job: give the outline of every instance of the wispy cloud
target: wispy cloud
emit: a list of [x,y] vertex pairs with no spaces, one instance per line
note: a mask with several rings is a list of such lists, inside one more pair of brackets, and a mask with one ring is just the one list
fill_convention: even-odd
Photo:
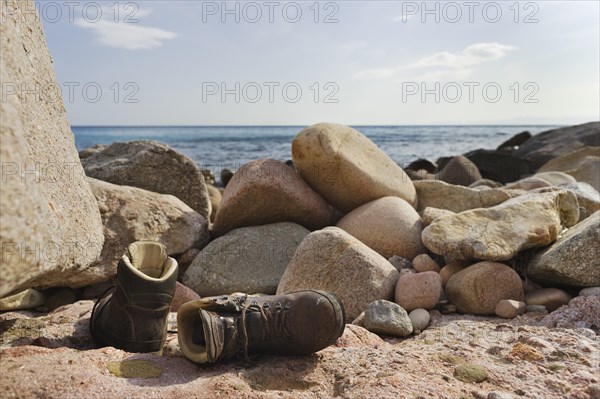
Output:
[[374,79],[379,79],[393,76],[402,71],[418,69],[435,68],[443,67],[445,69],[429,72],[420,76],[425,80],[446,80],[451,76],[455,78],[466,78],[471,74],[473,67],[481,63],[491,61],[497,60],[504,57],[508,52],[514,50],[515,47],[498,43],[476,43],[469,46],[460,51],[456,52],[445,51],[432,54],[413,63],[394,67],[377,68],[360,71],[352,75],[355,79],[369,80]]
[[[139,10],[135,13],[130,13],[131,18],[121,18],[117,21],[114,20],[114,14],[110,13],[102,13],[108,17],[95,22],[82,19],[76,21],[76,25],[82,28],[93,30],[96,34],[99,43],[106,46],[130,50],[149,49],[160,47],[163,43],[163,41],[175,38],[177,34],[160,28],[144,26],[140,25],[139,18],[144,17],[150,14],[152,10],[146,9],[144,10]],[[119,15],[125,15],[122,11]]]
[[496,43],[477,43],[467,47],[461,51],[455,53],[446,51],[433,54],[407,66],[410,68],[417,68],[441,66],[451,68],[464,68],[473,66],[483,62],[496,60],[502,58],[510,51],[516,49],[513,46]]

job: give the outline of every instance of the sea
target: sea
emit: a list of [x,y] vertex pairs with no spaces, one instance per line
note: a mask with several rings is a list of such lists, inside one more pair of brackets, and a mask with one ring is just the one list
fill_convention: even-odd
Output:
[[[302,130],[303,126],[72,126],[77,149],[81,150],[96,144],[110,144],[117,141],[154,140],[165,143],[196,161],[201,168],[210,169],[218,176],[223,168],[234,170],[243,164],[256,159],[267,157],[285,161],[291,158],[291,143],[296,134]],[[404,166],[420,157],[434,161],[439,157],[457,155],[479,148],[494,149],[500,144],[517,133],[528,131],[533,134],[559,127],[554,125],[440,126],[352,126],[370,139],[399,165]]]

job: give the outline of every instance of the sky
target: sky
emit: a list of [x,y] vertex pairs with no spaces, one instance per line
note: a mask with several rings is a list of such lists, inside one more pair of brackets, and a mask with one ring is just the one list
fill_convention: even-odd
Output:
[[188,1],[43,1],[36,2],[71,125],[307,125],[323,121],[357,125],[497,124],[577,124],[600,119],[600,1],[498,1],[494,2],[328,1],[284,2],[274,1],[238,2]]

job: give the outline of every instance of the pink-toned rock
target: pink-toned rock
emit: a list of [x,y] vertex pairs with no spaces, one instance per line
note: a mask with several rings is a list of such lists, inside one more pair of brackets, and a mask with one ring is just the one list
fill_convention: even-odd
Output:
[[190,288],[182,284],[178,281],[176,285],[175,293],[171,304],[170,311],[176,313],[180,306],[190,301],[202,298],[197,293]]
[[526,309],[526,305],[524,302],[512,300],[501,300],[497,305],[495,309],[495,314],[500,317],[508,319],[512,319],[519,315],[524,314]]
[[579,296],[572,299],[567,306],[563,306],[551,313],[542,320],[542,324],[549,327],[568,328],[591,328],[595,330],[597,334],[600,333],[600,296],[593,296],[583,297]]
[[179,266],[178,273],[180,277],[184,275],[187,270],[197,256],[201,251],[200,249],[196,248],[191,248],[183,253],[177,258],[178,266]]
[[439,301],[442,290],[440,277],[438,273],[430,271],[427,272],[406,274],[399,278],[395,290],[395,302],[408,312],[418,308],[429,309],[433,309]]
[[501,263],[485,261],[470,266],[452,276],[448,281],[445,288],[446,295],[449,301],[456,306],[459,312],[479,315],[488,314],[494,314],[496,306],[501,300],[508,299],[523,301],[523,289],[520,277],[513,269]]
[[349,321],[357,317],[370,303],[379,299],[392,299],[399,272],[383,257],[343,230],[336,227],[328,227],[307,235],[297,248],[282,277],[277,288],[277,295],[307,289],[331,291],[339,297],[345,306],[346,316]]
[[424,272],[431,271],[439,273],[441,269],[437,262],[431,258],[428,254],[421,254],[416,256],[413,260],[412,264],[414,269],[418,272]]
[[462,270],[466,267],[462,261],[453,261],[442,267],[439,273],[440,275],[442,287],[445,288],[448,280],[456,273]]
[[317,230],[330,224],[333,217],[332,210],[322,197],[310,188],[295,169],[280,161],[272,159],[261,159],[247,163],[239,168],[227,185],[214,220],[212,231],[214,237],[220,236],[236,228],[262,225],[283,222],[293,222],[301,225],[310,230]]
[[525,301],[527,305],[538,305],[545,306],[549,313],[559,308],[560,306],[567,305],[571,299],[570,295],[564,291],[556,288],[544,288],[536,290],[530,292],[525,295]]
[[418,254],[424,251],[424,247],[421,241],[422,225],[421,218],[412,206],[401,198],[388,196],[367,203],[355,209],[339,220],[336,226],[344,230],[386,258],[396,255],[412,260]]
[[343,334],[336,342],[335,346],[340,348],[363,347],[374,347],[387,346],[386,342],[382,340],[379,336],[365,329],[364,327],[352,324],[347,324]]

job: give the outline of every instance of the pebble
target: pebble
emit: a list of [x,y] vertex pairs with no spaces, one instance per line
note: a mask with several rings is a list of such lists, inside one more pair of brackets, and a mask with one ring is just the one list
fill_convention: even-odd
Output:
[[403,337],[409,335],[413,332],[413,325],[406,311],[400,306],[392,302],[384,300],[379,300],[369,304],[365,311],[364,321],[364,325],[367,330],[379,334],[388,334]]
[[425,330],[429,324],[431,316],[427,310],[420,308],[417,309],[415,309],[409,313],[409,317],[411,321],[413,326],[413,330],[415,333],[420,332]]
[[541,305],[527,305],[526,308],[526,313],[537,313],[546,314],[549,312],[548,311],[545,306]]
[[512,300],[501,300],[496,306],[495,310],[495,314],[500,317],[510,319],[515,318],[516,316],[524,314],[526,309],[526,303],[524,302]]
[[412,263],[410,260],[403,257],[396,255],[394,255],[388,259],[388,263],[389,261],[399,272],[403,269],[408,269],[412,268]]
[[438,273],[440,272],[441,268],[428,254],[420,254],[415,257],[412,262],[413,268],[418,272],[423,272],[432,271]]
[[417,308],[432,309],[437,305],[442,291],[441,282],[439,274],[430,271],[428,272],[403,274],[398,280],[395,291],[395,302],[401,306],[409,312]]
[[525,301],[527,305],[541,305],[545,307],[549,312],[551,312],[559,308],[560,306],[567,305],[571,299],[571,296],[564,291],[556,288],[542,288],[544,289],[535,290],[530,292],[525,295]]
[[588,288],[584,288],[579,292],[579,296],[600,296],[600,287],[586,287]]

